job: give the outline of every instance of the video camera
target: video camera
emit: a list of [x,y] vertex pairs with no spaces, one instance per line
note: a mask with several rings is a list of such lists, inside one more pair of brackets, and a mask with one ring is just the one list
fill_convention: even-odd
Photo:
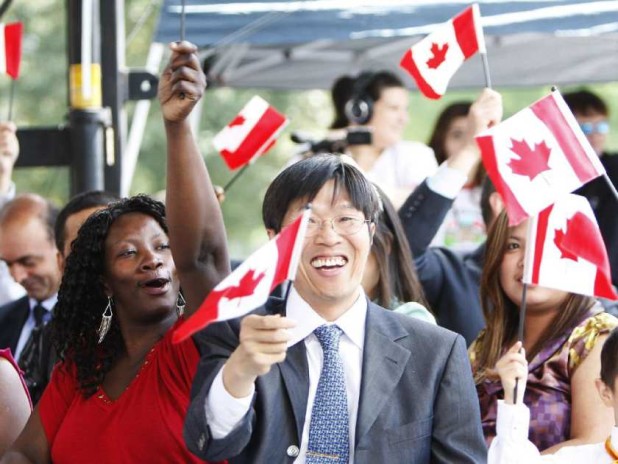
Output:
[[345,138],[333,139],[327,138],[322,140],[316,141],[299,132],[293,132],[290,139],[295,143],[304,145],[302,152],[303,155],[308,156],[323,153],[344,154],[348,146],[359,145],[368,145],[372,143],[372,134],[370,129],[364,126],[345,128]]

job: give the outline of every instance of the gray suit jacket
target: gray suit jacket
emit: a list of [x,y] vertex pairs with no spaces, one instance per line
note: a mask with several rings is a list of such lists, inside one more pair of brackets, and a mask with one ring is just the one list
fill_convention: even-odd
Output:
[[[369,302],[367,319],[358,417],[356,427],[355,463],[423,464],[428,463],[485,463],[487,451],[481,430],[479,406],[463,338],[445,329],[386,310]],[[292,463],[296,457],[288,456],[290,447],[299,447],[305,418],[309,381],[308,368],[304,343],[298,343],[289,349],[286,359],[257,380],[255,397],[251,408],[238,427],[224,439],[216,440],[210,435],[204,408],[205,400],[214,377],[238,344],[239,319],[211,324],[195,338],[203,354],[193,385],[192,400],[185,422],[184,434],[188,448],[203,459],[213,461],[228,459],[230,463]],[[283,301],[271,299],[265,307],[255,310],[257,314],[283,313]]]

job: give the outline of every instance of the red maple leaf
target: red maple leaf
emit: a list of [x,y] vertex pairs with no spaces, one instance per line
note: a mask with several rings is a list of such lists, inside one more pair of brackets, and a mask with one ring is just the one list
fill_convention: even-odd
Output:
[[555,229],[554,243],[561,253],[561,259],[570,259],[574,261],[578,261],[578,256],[569,251],[564,247],[563,243],[566,237],[569,233],[569,225],[570,219],[567,222],[567,227],[566,232],[563,232],[562,229]]
[[228,125],[228,127],[241,126],[245,123],[245,117],[240,114],[238,114]]
[[426,63],[428,67],[432,69],[436,69],[445,61],[445,57],[449,47],[448,43],[446,43],[441,46],[433,41],[430,49],[432,56]]
[[511,150],[520,158],[510,160],[508,164],[514,174],[516,174],[529,177],[530,181],[534,180],[539,174],[545,171],[551,170],[548,164],[548,160],[552,150],[546,145],[545,141],[535,144],[533,150],[524,139],[520,141],[511,138],[512,145]]

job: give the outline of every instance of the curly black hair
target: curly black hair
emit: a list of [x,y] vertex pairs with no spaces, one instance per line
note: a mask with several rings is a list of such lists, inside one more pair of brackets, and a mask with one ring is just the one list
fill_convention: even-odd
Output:
[[106,375],[111,369],[115,362],[126,350],[116,317],[112,319],[111,327],[102,343],[98,344],[97,330],[100,324],[102,314],[108,302],[103,286],[102,279],[104,272],[106,238],[112,225],[117,218],[128,213],[143,213],[155,219],[164,231],[168,233],[165,217],[165,208],[163,204],[145,195],[139,195],[112,203],[106,208],[95,212],[82,225],[74,242],[72,250],[67,259],[52,322],[52,340],[57,351],[63,362],[68,361],[74,363],[80,391],[86,398],[94,394]]

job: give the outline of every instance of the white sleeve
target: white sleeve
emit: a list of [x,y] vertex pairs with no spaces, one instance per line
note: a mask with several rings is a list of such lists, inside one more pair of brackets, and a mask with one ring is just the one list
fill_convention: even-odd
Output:
[[221,368],[213,382],[205,402],[205,411],[208,425],[214,439],[220,439],[224,438],[232,432],[239,424],[250,408],[255,389],[246,397],[236,398],[229,394],[225,388],[222,376],[223,368]]
[[549,455],[545,456],[541,456],[537,448],[528,439],[528,434],[530,415],[528,407],[523,404],[511,405],[506,404],[503,400],[499,400],[498,404],[496,430],[497,434],[490,446],[488,456],[488,464],[541,464],[558,463],[555,456]]
[[435,174],[427,178],[427,185],[432,191],[450,199],[454,199],[465,185],[467,181],[467,176],[462,173],[459,170],[449,167],[445,161],[439,167]]

